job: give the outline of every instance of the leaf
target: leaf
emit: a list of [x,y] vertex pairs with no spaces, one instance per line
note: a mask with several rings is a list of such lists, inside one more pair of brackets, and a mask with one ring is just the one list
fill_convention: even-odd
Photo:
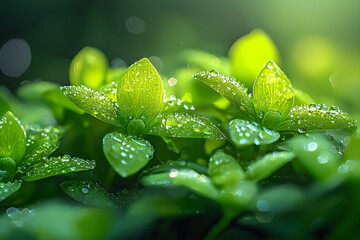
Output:
[[6,183],[0,182],[0,202],[7,198],[14,193],[21,187],[21,183],[19,182],[8,182]]
[[164,187],[175,186],[183,186],[188,188],[195,192],[212,199],[217,199],[218,195],[218,191],[212,183],[210,178],[202,174],[199,174],[193,170],[185,169],[174,169],[167,173],[163,173],[146,176],[141,179],[142,184],[146,186],[160,186]]
[[130,135],[126,136],[120,133],[114,132],[106,135],[103,139],[103,150],[107,159],[110,164],[119,175],[123,177],[127,177],[132,175],[136,173],[141,169],[153,158],[153,154],[154,150],[151,144],[147,141],[143,139]]
[[62,174],[81,171],[93,169],[95,168],[95,161],[85,160],[80,158],[74,157],[70,157],[69,155],[65,155],[61,157],[52,157],[38,163],[30,167],[23,175],[22,180],[27,181],[32,181],[49,177]]
[[70,65],[69,72],[70,83],[77,86],[84,85],[95,90],[99,89],[104,83],[106,78],[108,63],[106,56],[98,49],[89,47],[85,47],[74,57]]
[[228,186],[237,184],[241,181],[245,179],[245,174],[243,170],[237,161],[231,156],[221,151],[217,151],[216,153],[211,156],[209,163],[209,175],[214,183],[217,185],[226,185]]
[[44,160],[59,147],[59,141],[62,135],[61,129],[53,127],[47,127],[49,128],[34,130],[36,129],[32,129],[27,133],[28,137],[26,146],[26,150],[24,155],[22,164],[21,168],[25,167],[25,169],[36,162]]
[[10,106],[7,102],[5,98],[3,98],[0,94],[0,116],[4,115],[7,111],[11,111],[11,107]]
[[117,90],[118,84],[116,82],[112,82],[108,84],[102,86],[98,91],[103,93],[104,94],[113,101],[116,102],[117,102]]
[[327,179],[335,173],[337,173],[340,162],[340,154],[336,152],[333,148],[333,144],[329,141],[322,135],[315,134],[308,137],[299,135],[288,141],[287,144],[296,155],[297,158],[301,165],[305,167],[309,173],[319,180],[321,181]]
[[255,29],[246,35],[238,39],[231,47],[229,53],[229,57],[231,64],[231,75],[235,77],[240,81],[244,83],[249,87],[253,85],[253,82],[257,75],[261,70],[266,62],[270,59],[277,61],[279,60],[279,56],[278,51],[275,45],[271,39],[263,30],[259,29]]
[[169,96],[171,97],[165,99],[163,113],[183,112],[186,112],[195,110],[195,106],[194,106],[189,102],[185,102],[178,98],[177,98],[173,95]]
[[194,78],[203,82],[227,99],[243,114],[247,117],[253,118],[254,113],[253,112],[253,106],[252,102],[248,93],[248,89],[242,84],[238,82],[235,78],[231,78],[221,74],[220,75],[218,71],[214,70],[209,72],[205,71],[200,72],[193,75]]
[[69,98],[74,104],[84,111],[100,120],[112,125],[119,126],[122,124],[121,119],[119,119],[117,114],[119,106],[113,101],[105,95],[103,93],[97,92],[91,89],[84,86],[66,86],[61,88],[65,96]]
[[159,116],[161,123],[157,125],[150,129],[149,134],[162,136],[163,137],[169,137],[192,138],[204,138],[225,139],[225,135],[212,123],[209,119],[195,115],[186,113],[174,113],[170,114],[164,114]]
[[240,147],[254,144],[259,145],[263,145],[272,143],[278,140],[280,136],[279,133],[266,128],[261,128],[257,122],[250,122],[245,120],[239,119],[235,119],[229,122],[229,135],[231,140],[235,145]]
[[297,131],[301,133],[308,131],[314,131],[334,129],[343,128],[349,128],[355,126],[355,122],[350,115],[343,111],[339,108],[334,106],[330,107],[323,104],[312,104],[308,105],[295,106],[290,113],[289,118],[283,125],[278,128],[278,131]]
[[79,114],[83,114],[85,112],[76,105],[67,97],[64,95],[62,91],[58,88],[55,89],[52,89],[45,92],[42,96],[43,98],[51,103],[55,104],[56,106],[60,106]]
[[286,76],[277,65],[273,61],[269,61],[257,77],[254,84],[253,91],[253,99],[255,111],[260,122],[262,122],[264,115],[269,111],[273,111],[279,113],[280,117],[275,122],[271,122],[271,125],[262,125],[269,128],[275,128],[280,121],[286,117],[290,111],[294,104],[295,98],[295,94],[290,82]]
[[0,182],[11,181],[13,178],[15,174],[17,169],[16,162],[12,159],[8,157],[0,157]]
[[12,158],[18,165],[20,163],[24,154],[26,146],[26,137],[25,132],[22,126],[15,116],[11,112],[7,112],[0,118],[0,156],[8,157]]
[[103,188],[97,183],[89,181],[79,180],[68,180],[60,184],[60,185],[64,192],[70,197],[81,203],[92,206],[97,207],[108,207],[115,208],[116,206],[114,203],[114,197]]
[[249,164],[246,171],[246,178],[253,181],[257,182],[262,180],[265,179],[273,174],[273,173],[284,165],[289,162],[294,158],[294,154],[290,152],[273,152],[269,154],[268,154],[257,160]]
[[143,119],[146,125],[154,120],[162,111],[164,103],[164,89],[162,80],[155,68],[147,58],[143,58],[129,67],[125,74],[122,76],[117,89],[117,101],[120,107],[120,114],[122,118],[126,120],[137,119]]

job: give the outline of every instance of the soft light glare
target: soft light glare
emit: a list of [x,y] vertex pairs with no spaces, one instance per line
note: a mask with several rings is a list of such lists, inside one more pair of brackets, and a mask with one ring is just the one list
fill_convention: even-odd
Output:
[[0,52],[0,68],[2,72],[6,75],[10,77],[18,77],[26,71],[30,64],[31,60],[31,53],[30,48],[27,42],[23,39],[14,38],[8,41],[1,47]]

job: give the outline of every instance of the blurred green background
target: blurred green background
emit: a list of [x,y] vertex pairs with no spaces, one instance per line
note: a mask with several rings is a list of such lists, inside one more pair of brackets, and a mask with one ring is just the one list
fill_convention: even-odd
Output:
[[[300,1],[282,0],[265,1],[255,0],[242,1],[236,0],[219,1],[215,0],[149,1],[145,0],[123,1],[79,1],[71,0],[57,1],[35,0],[0,0],[0,48],[0,83],[14,90],[25,80],[32,81],[38,79],[59,83],[63,85],[68,85],[68,68],[71,60],[85,45],[101,49],[106,55],[113,66],[128,65],[141,58],[155,56],[162,60],[158,66],[159,71],[169,72],[174,60],[180,51],[189,48],[203,50],[213,54],[227,56],[231,45],[239,38],[256,28],[263,29],[273,41],[278,48],[281,60],[280,65],[296,87],[300,87],[318,99],[324,96],[336,97],[341,106],[347,110],[360,110],[355,106],[360,97],[357,93],[360,88],[360,0],[304,0]],[[15,42],[9,50],[9,41],[23,39]],[[332,102],[328,98],[322,102]]]

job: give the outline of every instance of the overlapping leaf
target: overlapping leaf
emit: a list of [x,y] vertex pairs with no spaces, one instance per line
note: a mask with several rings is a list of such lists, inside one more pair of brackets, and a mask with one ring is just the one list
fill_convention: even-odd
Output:
[[27,166],[36,162],[43,160],[47,157],[59,147],[59,141],[62,134],[60,129],[52,127],[39,130],[32,130],[28,131],[28,137],[26,145],[26,150],[24,155],[24,159],[22,163]]
[[21,184],[20,182],[8,182],[6,183],[0,182],[0,202],[7,198],[15,192],[20,188]]
[[248,179],[257,182],[266,178],[273,174],[274,172],[290,161],[294,158],[294,154],[290,152],[273,152],[269,154],[268,154],[261,158],[249,164],[248,168],[247,166],[246,177]]
[[270,144],[278,140],[280,136],[278,132],[262,127],[256,122],[251,122],[244,120],[239,119],[235,119],[229,122],[229,134],[230,138],[235,145],[240,147],[243,146],[255,144],[258,145]]
[[66,86],[61,88],[65,96],[69,98],[75,105],[89,114],[109,124],[117,126],[121,126],[121,123],[117,113],[119,108],[117,103],[113,101],[104,94],[100,92],[97,92],[91,89],[84,86]]
[[24,173],[23,180],[26,181],[32,181],[45,178],[52,176],[59,175],[67,173],[81,171],[94,169],[95,165],[95,161],[90,161],[75,157],[70,157],[69,155],[65,155],[61,157],[52,157],[33,165]]
[[209,120],[205,118],[190,114],[186,113],[174,113],[170,114],[164,114],[160,116],[161,123],[153,127],[149,132],[149,134],[157,135],[167,137],[195,138],[207,138],[224,139],[225,137],[223,133]]
[[245,179],[245,174],[243,170],[233,157],[221,151],[217,151],[216,153],[211,156],[209,163],[209,174],[213,182],[218,185],[235,185],[240,181]]
[[114,201],[114,197],[103,188],[97,183],[89,181],[77,180],[67,180],[60,185],[63,190],[67,195],[76,200],[87,205],[98,207],[116,207]]
[[119,175],[123,177],[127,177],[136,173],[141,169],[152,159],[154,150],[150,143],[143,139],[130,135],[126,136],[120,133],[114,132],[106,135],[103,140],[103,149],[106,157],[110,164]]

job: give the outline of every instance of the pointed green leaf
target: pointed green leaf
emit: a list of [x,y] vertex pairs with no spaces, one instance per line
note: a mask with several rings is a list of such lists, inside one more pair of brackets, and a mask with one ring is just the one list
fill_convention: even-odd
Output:
[[248,34],[242,37],[235,42],[231,47],[229,53],[229,57],[231,64],[231,75],[235,77],[240,81],[244,83],[248,86],[252,86],[254,80],[256,76],[261,70],[265,63],[270,59],[278,61],[279,55],[277,49],[275,45],[271,39],[263,30],[259,29],[255,29]]
[[74,104],[84,111],[100,120],[105,122],[116,126],[120,126],[120,120],[117,113],[119,107],[116,102],[113,101],[104,94],[100,92],[97,92],[91,89],[84,86],[66,86],[61,88],[65,96],[69,98]]
[[188,188],[193,191],[212,199],[216,199],[218,196],[218,192],[216,188],[212,183],[210,178],[202,174],[199,174],[193,170],[185,169],[180,169],[180,170],[173,168],[170,172],[166,173],[155,174],[143,177],[140,181],[146,186],[161,186],[165,187],[172,186],[183,186]]
[[132,175],[136,173],[141,169],[153,158],[153,154],[154,150],[151,144],[147,141],[143,139],[130,135],[126,136],[120,133],[115,132],[105,135],[103,141],[103,150],[107,159],[110,164],[119,175],[123,177],[127,177]]
[[355,123],[351,116],[337,107],[333,106],[329,107],[323,104],[311,104],[309,105],[305,105],[297,106],[292,109],[290,113],[289,118],[283,125],[278,128],[279,131],[297,131],[301,133],[308,131],[315,131],[324,130],[354,127]]
[[259,145],[269,144],[274,142],[278,140],[280,136],[278,132],[265,128],[266,127],[261,128],[257,122],[250,122],[245,120],[239,119],[233,119],[229,124],[229,134],[230,138],[235,145],[240,147],[254,144]]
[[116,82],[112,82],[110,83],[105,85],[101,87],[98,91],[104,93],[107,97],[111,99],[112,101],[117,102],[117,90],[118,84]]
[[22,167],[27,167],[31,164],[43,160],[47,157],[59,147],[59,141],[61,137],[62,133],[60,129],[53,127],[49,127],[44,129],[32,129],[27,132],[28,137],[26,150],[23,158]]
[[114,197],[103,188],[97,183],[89,181],[79,180],[69,180],[61,183],[60,185],[64,192],[70,197],[81,203],[92,206],[97,207],[117,207],[114,203]]
[[20,188],[21,184],[20,182],[8,182],[6,183],[0,182],[0,202],[7,198],[14,193]]
[[120,107],[120,113],[123,119],[144,119],[146,126],[150,121],[150,123],[162,112],[164,101],[164,89],[162,80],[155,68],[147,58],[143,58],[129,67],[125,74],[122,76],[117,89],[117,101]]
[[245,174],[243,170],[237,161],[231,156],[221,151],[217,151],[216,153],[211,156],[209,163],[209,175],[214,183],[218,185],[224,185],[229,186],[237,184],[245,178]]
[[299,162],[306,168],[309,173],[319,180],[325,180],[334,174],[338,172],[338,168],[340,164],[340,154],[333,149],[333,144],[329,141],[324,136],[315,134],[308,137],[301,135],[295,137],[288,142],[288,145],[296,155]]
[[95,48],[89,47],[85,47],[75,56],[70,65],[69,72],[70,83],[77,86],[84,85],[95,90],[99,89],[104,83],[106,78],[107,73],[108,63],[106,56],[99,50]]
[[149,134],[162,136],[165,137],[194,138],[204,138],[225,139],[225,135],[212,123],[209,119],[195,115],[186,113],[175,113],[171,114],[166,114],[160,115],[161,123],[150,129]]
[[26,135],[24,130],[22,126],[15,116],[11,112],[7,112],[0,118],[0,156],[12,158],[18,165],[20,163],[24,154],[26,146]]
[[52,157],[42,161],[30,167],[23,175],[22,180],[27,181],[32,181],[49,177],[62,174],[81,171],[93,169],[95,168],[95,161],[85,160],[80,158],[74,157],[70,157],[69,155],[65,155],[61,157]]
[[262,125],[269,128],[275,128],[280,121],[280,120],[286,117],[290,111],[294,104],[295,94],[290,82],[286,76],[277,65],[273,61],[269,61],[257,77],[253,89],[253,99],[255,111],[261,123],[263,115],[269,111],[273,111],[279,113],[280,117],[277,122],[271,121],[270,124],[272,125]]
[[253,181],[257,182],[262,180],[265,179],[270,176],[277,170],[287,163],[291,161],[294,157],[294,154],[290,152],[273,152],[271,153],[266,155],[259,159],[249,164],[246,171],[246,178]]
[[204,71],[194,74],[194,78],[203,82],[227,99],[243,114],[248,117],[252,118],[254,114],[253,111],[253,107],[252,102],[249,95],[248,90],[244,85],[238,82],[235,78],[231,78],[221,74],[220,75],[218,71],[214,70],[209,72]]

